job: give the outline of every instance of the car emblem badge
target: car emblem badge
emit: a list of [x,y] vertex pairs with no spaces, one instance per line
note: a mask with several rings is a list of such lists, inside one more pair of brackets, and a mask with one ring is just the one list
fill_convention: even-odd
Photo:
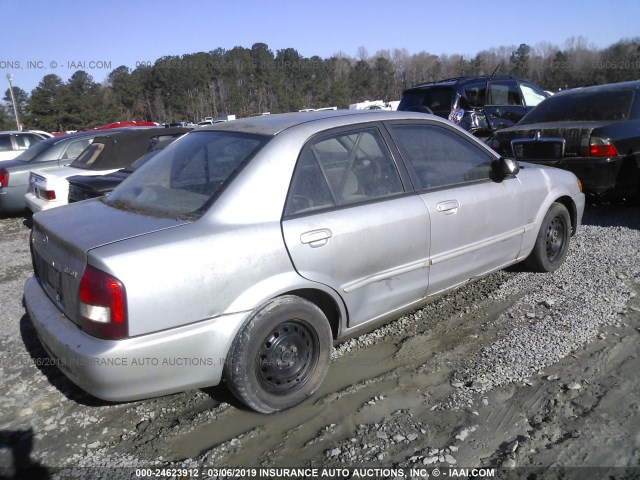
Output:
[[534,140],[540,140],[541,136],[541,131],[536,131],[534,135]]

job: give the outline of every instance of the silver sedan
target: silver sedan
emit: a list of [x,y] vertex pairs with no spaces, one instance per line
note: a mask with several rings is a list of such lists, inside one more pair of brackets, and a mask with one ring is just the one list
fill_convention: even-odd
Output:
[[520,261],[536,271],[552,271],[562,265],[572,236],[580,226],[585,201],[576,177],[571,172],[525,164],[504,158],[462,130],[434,116],[407,112],[327,111],[266,116],[219,124],[189,133],[164,150],[103,199],[88,200],[35,215],[31,241],[35,274],[25,284],[26,307],[42,343],[73,382],[92,394],[106,400],[132,400],[218,384],[223,380],[238,398],[256,411],[268,413],[291,407],[316,392],[328,371],[333,342],[417,308],[435,295]]

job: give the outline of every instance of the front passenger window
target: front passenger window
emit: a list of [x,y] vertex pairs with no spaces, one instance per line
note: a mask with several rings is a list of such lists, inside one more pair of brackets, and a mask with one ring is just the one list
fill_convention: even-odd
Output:
[[522,105],[521,94],[515,81],[494,81],[490,83],[490,105]]
[[489,155],[463,137],[445,128],[432,125],[393,125],[392,129],[402,155],[412,164],[418,180],[420,189],[426,189],[463,184],[470,182],[490,179],[491,173],[491,159]]

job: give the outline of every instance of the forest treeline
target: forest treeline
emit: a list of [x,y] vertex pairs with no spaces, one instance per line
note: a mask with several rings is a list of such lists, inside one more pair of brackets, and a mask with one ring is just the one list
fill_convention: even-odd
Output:
[[[28,94],[16,84],[13,89],[20,120],[27,128],[51,131],[74,130],[122,120],[143,120],[161,122],[198,121],[205,117],[232,114],[241,117],[266,112],[276,113],[331,106],[346,108],[349,104],[366,100],[398,100],[404,89],[418,83],[472,74],[509,74],[525,78],[548,90],[552,90],[640,79],[640,38],[624,39],[604,49],[591,48],[583,38],[571,38],[560,48],[547,43],[494,48],[479,52],[473,59],[457,55],[409,54],[405,49],[383,50],[371,55],[361,46],[354,58],[340,53],[326,59],[315,56],[305,58],[291,47],[273,52],[265,43],[256,43],[250,48],[239,47],[175,56],[165,56],[152,63],[140,62],[134,70],[124,66],[116,67],[101,84],[84,71],[78,70],[66,82],[54,74],[45,75],[36,88]],[[12,100],[7,88],[0,110],[0,129],[14,129],[15,125]]]

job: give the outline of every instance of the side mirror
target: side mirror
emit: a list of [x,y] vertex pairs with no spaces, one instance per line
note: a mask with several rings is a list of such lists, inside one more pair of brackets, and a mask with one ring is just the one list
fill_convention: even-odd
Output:
[[508,176],[517,175],[520,169],[518,162],[515,159],[507,157],[501,157],[491,163],[495,181],[501,181]]

